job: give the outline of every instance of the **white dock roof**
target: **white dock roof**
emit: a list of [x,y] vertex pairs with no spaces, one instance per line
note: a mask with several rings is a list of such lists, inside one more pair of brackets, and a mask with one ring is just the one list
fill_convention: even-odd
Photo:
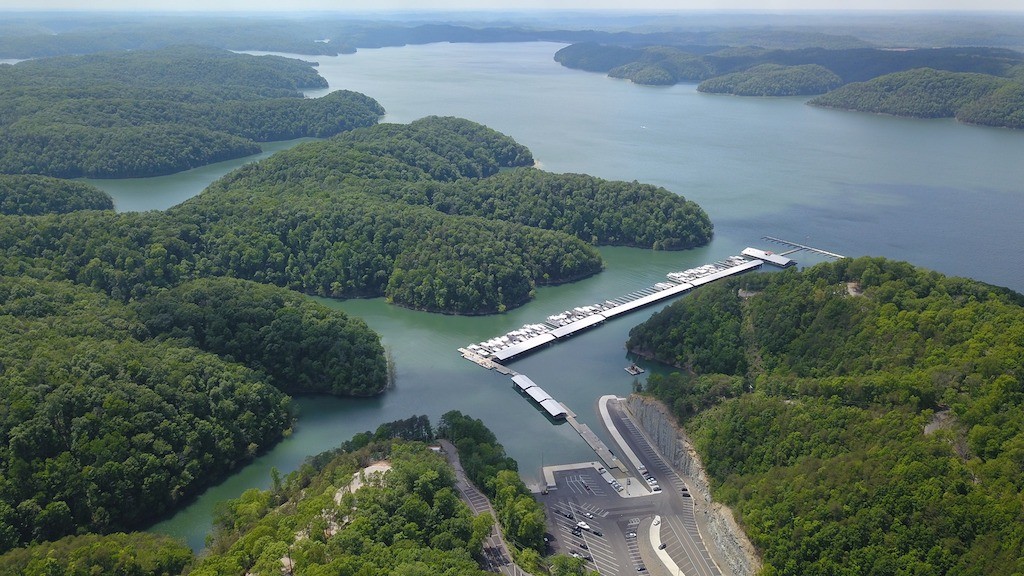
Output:
[[548,413],[548,414],[554,418],[562,418],[566,417],[567,413],[566,409],[557,401],[551,398],[549,398],[539,402],[540,406],[544,408]]
[[530,388],[537,385],[526,375],[518,374],[510,378],[520,390],[525,391]]
[[767,251],[751,247],[747,247],[742,252],[743,255],[753,258],[762,260],[779,267],[787,267],[796,263],[794,261],[787,257]]
[[530,396],[532,399],[538,403],[541,403],[545,400],[554,400],[548,393],[538,386],[535,385],[525,390],[526,394]]
[[567,336],[605,321],[605,317],[600,314],[594,314],[555,329],[550,333],[557,338]]
[[493,358],[498,361],[503,361],[548,343],[556,339],[550,332],[548,332],[527,339],[497,351],[493,354]]

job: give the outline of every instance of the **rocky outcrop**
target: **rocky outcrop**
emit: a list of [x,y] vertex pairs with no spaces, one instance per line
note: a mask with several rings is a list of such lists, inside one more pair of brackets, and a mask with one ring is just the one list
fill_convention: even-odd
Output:
[[730,571],[738,576],[753,576],[761,569],[761,561],[754,547],[734,519],[731,509],[719,503],[712,503],[709,482],[699,457],[684,430],[678,425],[665,406],[655,399],[634,394],[627,399],[626,405],[634,418],[661,453],[679,473],[688,479],[692,495],[710,512],[707,516],[708,536],[713,539],[722,553]]

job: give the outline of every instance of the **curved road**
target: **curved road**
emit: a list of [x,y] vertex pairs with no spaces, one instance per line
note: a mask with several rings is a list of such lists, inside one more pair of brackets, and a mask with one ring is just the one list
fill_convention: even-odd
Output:
[[667,508],[662,508],[662,524],[651,527],[660,531],[660,540],[667,544],[665,551],[680,572],[688,576],[719,576],[722,572],[707,548],[698,525],[699,521],[696,511],[696,503],[692,497],[680,497],[686,484],[681,475],[665,460],[618,402],[609,402],[609,423],[615,427],[629,446],[645,464],[649,472],[655,475],[661,483],[664,492],[657,499]]
[[463,501],[467,503],[474,515],[488,513],[495,519],[495,527],[484,543],[484,553],[486,560],[485,570],[515,576],[531,576],[514,563],[489,500],[473,483],[469,481],[461,465],[456,447],[448,441],[443,439],[438,441],[448,461],[454,468],[456,475],[456,487]]

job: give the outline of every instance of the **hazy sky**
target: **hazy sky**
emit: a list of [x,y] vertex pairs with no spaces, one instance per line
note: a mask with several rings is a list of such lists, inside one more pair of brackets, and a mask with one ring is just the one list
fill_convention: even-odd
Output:
[[369,11],[484,10],[516,11],[546,9],[698,10],[851,10],[1006,11],[1024,11],[1024,0],[156,0],[37,0],[0,0],[0,9],[33,10],[77,10],[90,9],[109,10],[242,11]]

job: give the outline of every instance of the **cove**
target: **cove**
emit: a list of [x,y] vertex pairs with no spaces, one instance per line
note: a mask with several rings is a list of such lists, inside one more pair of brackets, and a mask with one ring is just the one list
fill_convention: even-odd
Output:
[[145,178],[107,179],[95,179],[83,178],[82,180],[107,192],[113,199],[116,212],[133,212],[151,210],[164,210],[181,203],[203,191],[211,182],[245,164],[266,158],[279,151],[290,148],[300,143],[315,140],[314,138],[300,138],[292,140],[260,143],[262,151],[256,154],[236,159],[219,162],[169,175]]
[[[713,243],[695,251],[666,253],[624,248],[602,248],[606,271],[581,282],[538,289],[535,301],[503,315],[471,318],[435,315],[398,308],[378,299],[323,302],[365,319],[381,335],[397,364],[396,387],[379,398],[363,400],[298,398],[301,416],[293,435],[153,529],[182,537],[198,549],[209,531],[214,504],[251,488],[269,486],[271,466],[285,473],[296,468],[305,457],[336,446],[357,432],[375,429],[380,423],[423,413],[435,419],[452,408],[484,420],[518,463],[527,484],[539,481],[539,465],[593,459],[590,451],[568,425],[555,426],[512,389],[510,381],[461,359],[455,349],[570,308],[618,296],[661,280],[664,274],[733,255],[749,245],[771,248],[759,238],[767,234],[854,256],[870,254],[903,261],[1024,291],[1024,271],[1013,254],[1024,242],[1018,216],[1024,213],[1024,133],[962,125],[950,120],[913,120],[810,108],[802,98],[741,98],[697,93],[696,86],[646,87],[562,67],[551,59],[560,44],[524,44],[440,44],[359,51],[353,55],[320,58],[319,70],[334,89],[352,89],[376,98],[389,111],[384,121],[407,122],[430,114],[464,116],[510,135],[531,149],[543,168],[555,172],[583,172],[610,179],[635,180],[660,185],[701,203],[716,225]],[[622,368],[629,363],[623,346],[629,330],[654,312],[650,310],[630,315],[512,363],[514,369],[529,376],[601,434],[594,403],[603,394],[628,394],[635,382]],[[183,176],[180,202],[206,185]],[[145,207],[147,181],[138,182],[139,209],[165,208],[167,200]],[[803,266],[821,259],[801,253],[793,255]],[[165,179],[171,189],[176,175]]]

